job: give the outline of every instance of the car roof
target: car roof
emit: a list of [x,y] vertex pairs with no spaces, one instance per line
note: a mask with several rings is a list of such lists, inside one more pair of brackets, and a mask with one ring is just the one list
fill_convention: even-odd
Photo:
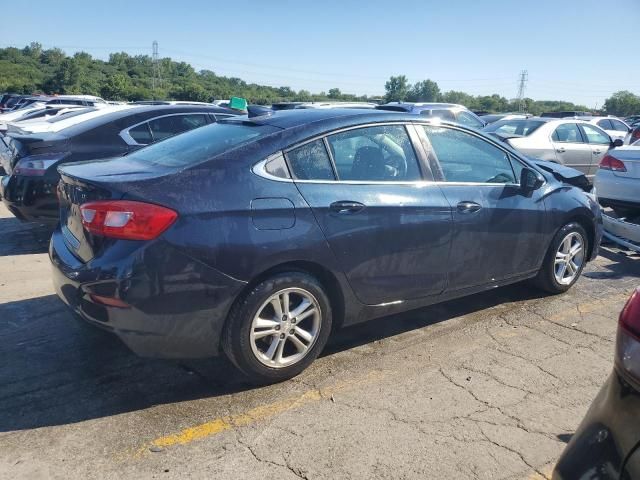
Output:
[[[269,125],[284,129],[292,128],[316,122],[330,122],[337,119],[344,119],[351,118],[360,122],[375,121],[379,119],[389,118],[415,120],[415,115],[410,115],[399,113],[369,109],[358,109],[337,108],[333,109],[296,109],[275,111],[271,114],[263,115],[242,120],[260,124]],[[233,119],[229,119],[225,121],[233,121]]]

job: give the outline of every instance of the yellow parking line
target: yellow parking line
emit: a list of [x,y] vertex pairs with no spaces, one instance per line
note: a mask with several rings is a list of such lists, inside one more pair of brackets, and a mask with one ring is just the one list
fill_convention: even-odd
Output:
[[231,429],[245,426],[269,419],[279,414],[325,398],[329,398],[334,394],[370,382],[383,376],[381,372],[372,372],[359,380],[345,382],[317,390],[309,390],[298,396],[256,407],[243,413],[216,418],[208,422],[186,428],[176,433],[160,437],[141,446],[132,455],[137,458],[141,457],[153,447],[162,448],[188,444],[194,441],[210,437]]

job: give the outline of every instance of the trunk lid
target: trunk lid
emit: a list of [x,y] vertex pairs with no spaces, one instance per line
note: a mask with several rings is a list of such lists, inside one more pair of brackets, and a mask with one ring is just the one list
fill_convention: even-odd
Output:
[[56,151],[64,151],[67,138],[59,135],[47,134],[42,135],[6,135],[0,138],[0,165],[9,176],[12,173],[15,166],[20,159],[30,155],[34,155]]
[[58,187],[58,194],[60,206],[60,224],[64,240],[67,246],[76,257],[83,262],[88,262],[101,250],[110,243],[116,242],[116,240],[90,234],[83,228],[80,207],[85,203],[101,200],[120,200],[129,191],[141,192],[141,185],[147,180],[166,175],[168,170],[160,170],[155,166],[133,161],[126,156],[118,158],[75,163],[61,166],[58,170],[61,176],[61,180]]
[[640,178],[640,146],[631,146],[627,147],[623,147],[610,150],[607,154],[625,163],[626,172],[617,171],[613,171],[613,174],[618,177],[633,178]]

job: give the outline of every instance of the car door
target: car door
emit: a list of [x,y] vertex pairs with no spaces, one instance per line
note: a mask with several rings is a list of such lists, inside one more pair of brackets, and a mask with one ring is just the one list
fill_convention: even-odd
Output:
[[591,148],[587,143],[576,123],[562,123],[556,127],[551,136],[551,140],[558,162],[576,169],[588,176],[592,163],[592,155]]
[[412,125],[390,124],[347,129],[306,143],[285,152],[290,169],[299,190],[311,208],[329,244],[359,300],[371,305],[424,297],[441,293],[445,287],[452,226],[451,210],[439,187],[430,181],[430,170],[420,163],[410,135],[416,135]]
[[591,163],[587,176],[592,177],[596,174],[601,160],[607,153],[611,146],[611,137],[597,126],[585,123],[582,123],[578,125],[582,131],[584,137],[587,141],[592,154]]
[[537,190],[526,196],[519,187],[519,179],[524,164],[494,143],[468,131],[448,126],[422,125],[422,130],[429,149],[429,161],[438,166],[433,173],[440,179],[439,184],[453,211],[454,229],[451,253],[449,260],[448,290],[458,290],[496,282],[526,274],[539,268],[548,240],[544,231],[546,213],[541,191]]

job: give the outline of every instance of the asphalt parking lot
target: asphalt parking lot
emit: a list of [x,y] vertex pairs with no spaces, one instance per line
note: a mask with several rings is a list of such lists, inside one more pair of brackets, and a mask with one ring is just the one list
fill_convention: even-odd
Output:
[[565,295],[548,298],[526,285],[517,285],[343,330],[332,339],[325,354],[297,379],[258,389],[243,382],[223,359],[182,362],[147,360],[135,357],[112,336],[76,322],[57,299],[50,284],[46,229],[21,224],[0,206],[0,478],[143,478],[290,479],[431,478],[532,479],[550,477],[551,469],[611,369],[617,314],[640,276],[640,258],[606,247],[597,261],[589,265],[579,283]]

